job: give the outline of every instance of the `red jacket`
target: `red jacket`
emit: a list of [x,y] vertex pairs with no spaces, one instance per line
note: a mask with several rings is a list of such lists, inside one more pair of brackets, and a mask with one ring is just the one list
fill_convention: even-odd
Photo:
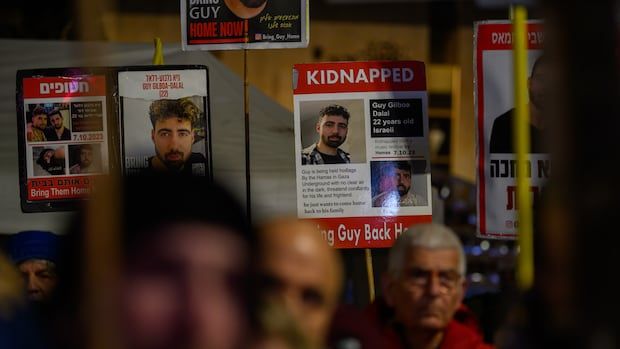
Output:
[[[445,329],[443,340],[439,349],[493,349],[493,346],[484,343],[482,336],[475,328],[459,322],[453,319]],[[379,300],[379,304],[372,304],[365,313],[380,331],[382,338],[382,349],[411,349],[405,347],[401,337],[391,325],[386,317],[384,306]]]

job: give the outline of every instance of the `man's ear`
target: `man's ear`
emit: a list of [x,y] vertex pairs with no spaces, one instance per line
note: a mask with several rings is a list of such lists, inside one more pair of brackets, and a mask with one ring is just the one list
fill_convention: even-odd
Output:
[[316,123],[315,129],[317,133],[320,133],[320,121]]
[[151,139],[154,143],[155,142],[154,137],[155,139],[155,129],[152,129],[151,134]]

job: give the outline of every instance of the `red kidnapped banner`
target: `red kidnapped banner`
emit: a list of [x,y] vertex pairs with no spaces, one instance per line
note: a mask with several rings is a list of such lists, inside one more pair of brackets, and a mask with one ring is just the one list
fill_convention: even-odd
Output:
[[396,239],[413,224],[429,223],[433,220],[431,215],[424,216],[387,216],[365,217],[329,218],[312,219],[308,219],[309,221],[316,222],[320,228],[323,238],[332,246],[336,248],[387,248],[391,247]]
[[308,64],[298,64],[294,66],[294,94],[301,94],[356,92],[397,91],[426,91],[426,81],[424,63],[416,61],[400,61],[396,62],[386,61],[374,61],[372,62],[355,62]]
[[[486,24],[478,26],[477,47],[478,51],[483,50],[508,50],[512,49],[512,24],[503,23],[501,24]],[[543,49],[544,39],[543,23],[529,23],[527,32],[528,50]]]
[[86,76],[82,77],[53,77],[27,78],[23,79],[23,98],[47,98],[68,97],[91,96],[105,96],[106,92],[105,77],[101,76]]

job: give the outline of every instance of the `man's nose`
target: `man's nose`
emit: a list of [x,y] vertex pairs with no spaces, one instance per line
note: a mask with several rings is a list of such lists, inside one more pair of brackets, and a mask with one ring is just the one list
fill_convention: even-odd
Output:
[[27,278],[27,284],[26,286],[28,291],[37,290],[38,288],[38,283],[35,275],[31,274],[29,274]]
[[429,294],[433,296],[437,296],[441,294],[442,287],[438,276],[434,274],[432,275],[431,275],[429,280],[427,290]]

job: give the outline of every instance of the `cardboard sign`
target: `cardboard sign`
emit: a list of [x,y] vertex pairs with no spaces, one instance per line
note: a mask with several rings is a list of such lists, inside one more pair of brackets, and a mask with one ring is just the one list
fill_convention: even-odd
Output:
[[424,63],[414,61],[391,62],[371,62],[326,63],[295,65],[293,75],[296,155],[298,217],[316,221],[328,243],[337,248],[367,248],[390,247],[396,238],[412,224],[430,221],[432,212],[428,134],[427,95]]
[[119,104],[122,129],[122,156],[125,174],[148,174],[156,172],[165,172],[199,176],[210,176],[210,153],[208,87],[208,75],[206,66],[179,67],[169,66],[154,67],[130,67],[118,73]]
[[17,78],[17,118],[19,147],[21,199],[22,211],[29,212],[63,210],[72,209],[79,200],[83,199],[91,193],[97,176],[109,173],[108,134],[108,92],[110,82],[104,70],[74,69],[42,70],[18,71]]
[[221,50],[244,49],[293,48],[300,48],[308,46],[309,38],[308,0],[181,0],[182,41],[184,50]]
[[475,76],[477,135],[477,176],[478,236],[486,238],[515,239],[518,230],[516,186],[516,166],[527,166],[530,175],[532,196],[535,200],[550,175],[551,161],[545,145],[546,125],[544,121],[544,86],[545,64],[541,57],[544,39],[543,24],[536,21],[529,22],[527,38],[529,48],[528,55],[530,78],[529,84],[531,124],[530,128],[531,138],[529,160],[524,164],[517,164],[513,146],[514,91],[512,39],[512,26],[509,21],[490,21],[477,23],[475,31]]

